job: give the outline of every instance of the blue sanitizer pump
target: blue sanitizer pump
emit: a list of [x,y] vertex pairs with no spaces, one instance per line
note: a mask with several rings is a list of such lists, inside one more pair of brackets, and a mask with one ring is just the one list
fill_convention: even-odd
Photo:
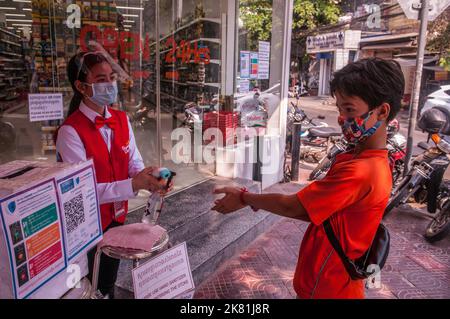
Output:
[[[157,224],[160,214],[162,210],[164,200],[164,196],[157,192],[153,192],[149,197],[146,208],[142,217],[141,222],[153,225]],[[166,187],[167,188],[169,187],[172,180],[176,173],[171,171],[166,168],[161,168],[153,172],[153,176],[159,180],[167,180]]]

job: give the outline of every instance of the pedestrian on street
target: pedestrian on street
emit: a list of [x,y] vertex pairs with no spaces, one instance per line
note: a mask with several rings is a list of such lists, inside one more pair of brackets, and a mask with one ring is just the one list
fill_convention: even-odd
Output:
[[217,201],[212,209],[226,215],[250,205],[255,210],[262,209],[281,216],[298,219],[310,223],[301,244],[298,261],[293,281],[294,288],[299,298],[364,298],[364,280],[352,280],[340,257],[331,244],[322,225],[328,220],[346,256],[352,260],[361,257],[369,248],[381,221],[392,187],[391,177],[386,146],[387,124],[395,117],[401,106],[405,83],[400,66],[395,61],[376,58],[368,58],[349,64],[335,73],[330,87],[340,115],[338,121],[348,142],[355,145],[353,150],[339,155],[326,176],[322,180],[313,182],[295,194],[290,195],[278,194],[252,194],[243,189],[235,187],[218,188],[213,193],[226,195]]

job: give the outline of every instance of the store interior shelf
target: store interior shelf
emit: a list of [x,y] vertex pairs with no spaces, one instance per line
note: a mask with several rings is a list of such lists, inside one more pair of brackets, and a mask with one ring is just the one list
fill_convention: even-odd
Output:
[[42,126],[41,129],[43,132],[52,132],[56,131],[58,127],[54,126]]
[[[209,64],[216,64],[220,65],[221,64],[220,60],[216,59],[211,59],[209,62]],[[191,60],[188,62],[192,63],[196,63],[195,60]],[[205,65],[209,65],[207,64],[205,63]]]
[[220,39],[216,38],[200,38],[190,41],[192,43],[203,41],[206,42],[210,42],[220,44]]
[[167,93],[161,92],[161,96],[165,96],[166,97],[174,100],[185,104],[189,103],[189,101],[173,96]]
[[39,87],[39,91],[42,92],[72,92],[72,88],[70,87]]
[[184,86],[186,86],[189,84],[185,83],[171,80],[167,80],[163,79],[162,81],[161,79],[161,82],[173,84]]
[[[193,43],[202,41],[205,42],[210,42],[220,44],[220,39],[216,38],[200,38],[192,40],[191,40],[188,42]],[[174,49],[168,49],[166,50],[160,51],[160,54],[164,54]]]
[[220,83],[209,83],[195,82],[187,81],[186,83],[191,85],[204,86],[209,86],[217,88],[220,88]]
[[[160,39],[160,42],[164,40],[182,30],[195,24],[199,22],[211,22],[220,24],[221,23],[220,19],[210,18],[199,18],[190,22],[174,31],[169,34],[165,36]],[[156,44],[156,42],[155,42],[150,45],[152,46]]]
[[22,55],[20,54],[10,52],[4,51],[0,51],[0,54],[9,55],[9,56],[22,57]]
[[20,36],[17,35],[2,28],[0,28],[0,32],[2,32],[6,34],[14,37],[20,39]]
[[9,44],[17,47],[21,47],[21,44],[14,42],[3,39],[0,39],[1,42]]

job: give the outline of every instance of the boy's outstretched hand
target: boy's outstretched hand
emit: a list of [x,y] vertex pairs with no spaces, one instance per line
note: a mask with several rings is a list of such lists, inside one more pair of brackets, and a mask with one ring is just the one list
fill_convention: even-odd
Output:
[[223,188],[219,188],[214,190],[213,194],[225,194],[224,197],[215,201],[215,205],[212,209],[220,213],[225,214],[231,213],[243,208],[247,206],[241,202],[241,189],[237,187],[225,187]]

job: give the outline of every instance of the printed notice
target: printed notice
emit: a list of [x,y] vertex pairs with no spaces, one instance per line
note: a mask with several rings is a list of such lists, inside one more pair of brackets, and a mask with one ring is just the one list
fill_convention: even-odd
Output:
[[51,179],[31,188],[22,191],[0,200],[0,210],[3,230],[5,235],[10,258],[10,267],[12,271],[13,285],[15,298],[21,299],[26,298],[57,274],[66,268],[65,253],[62,240],[62,231],[55,181]]
[[250,55],[250,79],[257,79],[258,77],[258,68],[259,60],[258,53],[256,52],[251,52]]
[[258,79],[269,79],[270,59],[270,42],[263,41],[259,41],[259,51],[258,55],[259,59],[258,72]]
[[54,94],[29,94],[28,96],[29,108],[30,122],[34,122],[41,121],[63,119],[63,102],[62,93],[58,93]]
[[72,174],[56,181],[61,205],[60,210],[65,232],[65,239],[67,255],[69,261],[75,257],[80,253],[96,245],[102,239],[102,229],[101,229],[99,208],[97,200],[96,187],[93,167],[91,162],[86,162],[83,167]]
[[188,257],[186,243],[184,242],[159,255],[138,267],[132,270],[135,299],[173,299],[183,297],[189,292],[192,292],[195,287],[193,280]]
[[250,78],[250,52],[246,51],[241,51],[240,56],[240,78],[242,79],[246,79]]
[[247,93],[249,92],[250,82],[248,79],[240,79],[239,82],[239,93]]

